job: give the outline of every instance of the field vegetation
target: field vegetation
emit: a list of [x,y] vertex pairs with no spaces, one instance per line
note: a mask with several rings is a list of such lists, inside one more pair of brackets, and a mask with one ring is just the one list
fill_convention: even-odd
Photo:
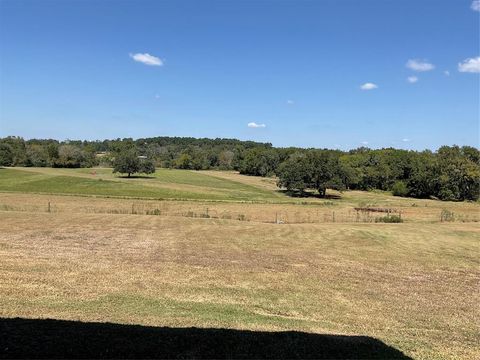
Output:
[[98,141],[63,141],[35,139],[27,140],[17,137],[0,138],[0,166],[12,166],[70,168],[89,167],[98,165],[113,166],[114,171],[130,175],[136,172],[153,173],[155,167],[197,170],[217,169],[238,171],[242,174],[265,177],[276,175],[281,186],[296,194],[305,195],[305,190],[315,190],[323,197],[327,188],[342,190],[376,190],[392,191],[394,195],[421,198],[433,197],[443,200],[478,200],[480,193],[480,151],[472,146],[442,146],[436,151],[411,151],[389,148],[373,150],[363,147],[347,151],[322,149],[274,148],[271,144],[231,139],[205,139],[160,137],[141,139],[122,139]]
[[[240,175],[230,171],[197,171],[162,169],[147,177],[126,178],[113,174],[110,168],[74,169],[27,168],[3,168],[0,172],[0,316],[7,320],[18,316],[25,319],[47,318],[77,321],[168,327],[173,330],[160,330],[166,340],[179,339],[174,333],[193,326],[204,329],[236,329],[241,333],[221,333],[225,336],[249,336],[247,330],[257,332],[257,338],[273,332],[296,330],[304,334],[346,335],[336,349],[350,349],[348,354],[363,354],[367,357],[395,357],[394,353],[372,347],[373,343],[357,340],[357,335],[374,339],[405,356],[421,359],[468,359],[480,357],[478,311],[480,208],[477,202],[454,202],[396,197],[385,191],[327,191],[327,197],[292,197],[277,188],[275,179]],[[310,353],[291,353],[286,350],[295,346],[271,345],[280,357],[332,356],[330,337],[304,343],[316,344]],[[211,336],[205,336],[204,343],[182,357],[205,356]],[[248,347],[244,339],[231,356],[261,355]],[[383,223],[375,219],[400,215],[403,223]],[[20,329],[26,324],[4,321],[5,325]],[[92,324],[85,327],[98,330],[101,325]],[[373,210],[388,209],[388,213]]]

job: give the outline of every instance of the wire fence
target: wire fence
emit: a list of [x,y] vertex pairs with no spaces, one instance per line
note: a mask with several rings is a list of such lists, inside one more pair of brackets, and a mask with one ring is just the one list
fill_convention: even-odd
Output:
[[[168,203],[141,203],[137,202],[117,204],[106,206],[93,205],[91,206],[85,205],[74,207],[62,204],[61,206],[49,201],[42,205],[22,204],[0,204],[0,211],[17,211],[59,213],[67,212],[72,213],[105,214],[142,215],[161,216],[176,216],[192,218],[218,219],[281,224],[350,223],[374,223],[382,222],[387,223],[412,222],[421,220],[410,215],[405,217],[402,209],[380,208],[349,208],[332,210],[323,208],[314,210],[307,208],[295,210],[280,211],[276,209],[267,209],[256,210],[255,207],[249,206],[241,210],[223,209],[205,206],[185,206],[177,208]],[[443,209],[438,213],[433,213],[425,220],[431,222],[480,222],[480,214],[467,214]]]

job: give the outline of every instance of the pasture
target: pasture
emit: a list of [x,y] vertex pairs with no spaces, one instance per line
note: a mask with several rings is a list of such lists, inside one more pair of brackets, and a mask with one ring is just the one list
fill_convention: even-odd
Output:
[[[203,345],[180,356],[202,358],[213,337],[210,329],[229,329],[249,336],[251,330],[260,338],[285,331],[297,331],[301,334],[344,335],[336,349],[350,349],[352,354],[381,358],[395,356],[389,349],[364,348],[358,336],[377,340],[407,357],[418,359],[479,359],[479,272],[480,208],[478,203],[462,203],[400,198],[379,192],[330,192],[327,199],[290,197],[277,190],[273,179],[242,176],[232,172],[167,170],[160,168],[152,178],[125,179],[111,174],[111,169],[8,168],[0,170],[0,327],[10,318],[67,320],[85,323],[108,323],[171,328],[161,335],[173,341],[172,331],[194,327],[210,331]],[[400,213],[404,222],[397,224],[374,223],[376,214],[360,214],[354,208],[390,207]],[[333,357],[331,338],[321,338],[315,354]],[[259,355],[243,341],[237,352],[226,353],[229,357]],[[286,345],[276,342],[278,356],[307,356],[313,353],[289,353]],[[445,210],[453,214],[452,221],[440,221]],[[311,337],[304,345],[316,342]]]

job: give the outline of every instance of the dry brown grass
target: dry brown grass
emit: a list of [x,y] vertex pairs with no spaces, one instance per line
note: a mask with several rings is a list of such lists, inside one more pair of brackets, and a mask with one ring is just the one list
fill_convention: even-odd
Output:
[[264,203],[252,204],[239,202],[185,201],[157,201],[153,200],[125,199],[29,194],[0,193],[0,210],[43,212],[48,211],[48,202],[52,212],[85,213],[147,214],[147,213],[163,216],[206,217],[225,219],[241,219],[245,221],[273,223],[277,219],[287,223],[328,223],[335,222],[340,223],[373,222],[375,217],[386,215],[379,213],[364,214],[355,212],[355,207],[362,206],[384,207],[396,209],[401,212],[402,219],[406,222],[428,223],[439,222],[442,210],[446,209],[454,213],[456,222],[480,222],[480,207],[477,203],[453,202],[443,202],[431,200],[407,199],[380,194],[354,191],[341,193],[341,200],[326,200],[316,199],[312,202],[292,204],[278,204]]
[[[415,358],[479,358],[478,294],[480,227],[475,223],[333,224],[292,224],[280,225],[229,220],[119,214],[90,214],[84,211],[86,206],[103,207],[118,206],[118,200],[65,197],[49,197],[60,210],[52,213],[0,211],[0,317],[54,318],[172,326],[218,327],[271,330],[294,329],[320,333],[357,334],[378,338]],[[45,197],[2,194],[2,202],[20,206],[43,206]],[[221,204],[221,206],[246,206],[252,217],[268,210],[257,205]],[[189,204],[168,203],[173,206],[193,206]]]
[[[189,201],[109,198],[105,196],[67,196],[0,192],[0,317],[50,318],[181,327],[218,327],[258,330],[299,330],[311,332],[369,336],[377,338],[415,358],[479,358],[479,272],[480,208],[478,203],[458,203],[393,197],[386,193],[349,191],[340,194],[338,199],[294,199],[277,192],[274,179],[241,176],[232,172],[203,172],[206,176],[183,172],[165,172],[158,174],[154,187],[164,187],[202,196]],[[371,214],[371,218],[358,217],[354,207],[386,207],[401,211],[404,224],[361,223],[384,214]],[[91,177],[83,170],[32,169],[41,176],[64,176]],[[242,201],[235,193],[242,190],[243,183],[253,195],[261,188],[256,204]],[[440,213],[445,209],[455,214],[455,222],[440,223]],[[218,201],[202,200],[219,191]],[[113,178],[108,169],[99,169],[103,176]],[[125,179],[115,178],[113,185],[127,183]],[[137,179],[132,184],[142,184],[152,180]],[[227,184],[218,183],[218,178],[232,181]],[[274,224],[275,219],[283,220],[285,224]]]

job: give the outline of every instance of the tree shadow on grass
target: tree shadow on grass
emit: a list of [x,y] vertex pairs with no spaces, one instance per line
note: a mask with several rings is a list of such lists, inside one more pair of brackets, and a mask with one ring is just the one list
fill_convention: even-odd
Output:
[[77,321],[42,319],[0,318],[0,358],[161,358],[184,359],[191,358],[244,359],[259,358],[292,359],[353,359],[410,359],[401,352],[374,338],[362,336],[324,335],[292,331],[280,332],[249,331],[226,329],[156,327],[107,323],[88,323]]
[[321,196],[321,195],[315,192],[310,191],[306,191],[302,193],[297,191],[281,190],[277,190],[278,192],[286,195],[290,197],[301,198],[316,198],[326,200],[336,200],[341,199],[341,196],[337,194],[326,194],[325,196]]
[[116,177],[126,179],[155,179],[155,177],[154,176],[136,175],[132,175],[129,177],[126,175],[121,175]]

